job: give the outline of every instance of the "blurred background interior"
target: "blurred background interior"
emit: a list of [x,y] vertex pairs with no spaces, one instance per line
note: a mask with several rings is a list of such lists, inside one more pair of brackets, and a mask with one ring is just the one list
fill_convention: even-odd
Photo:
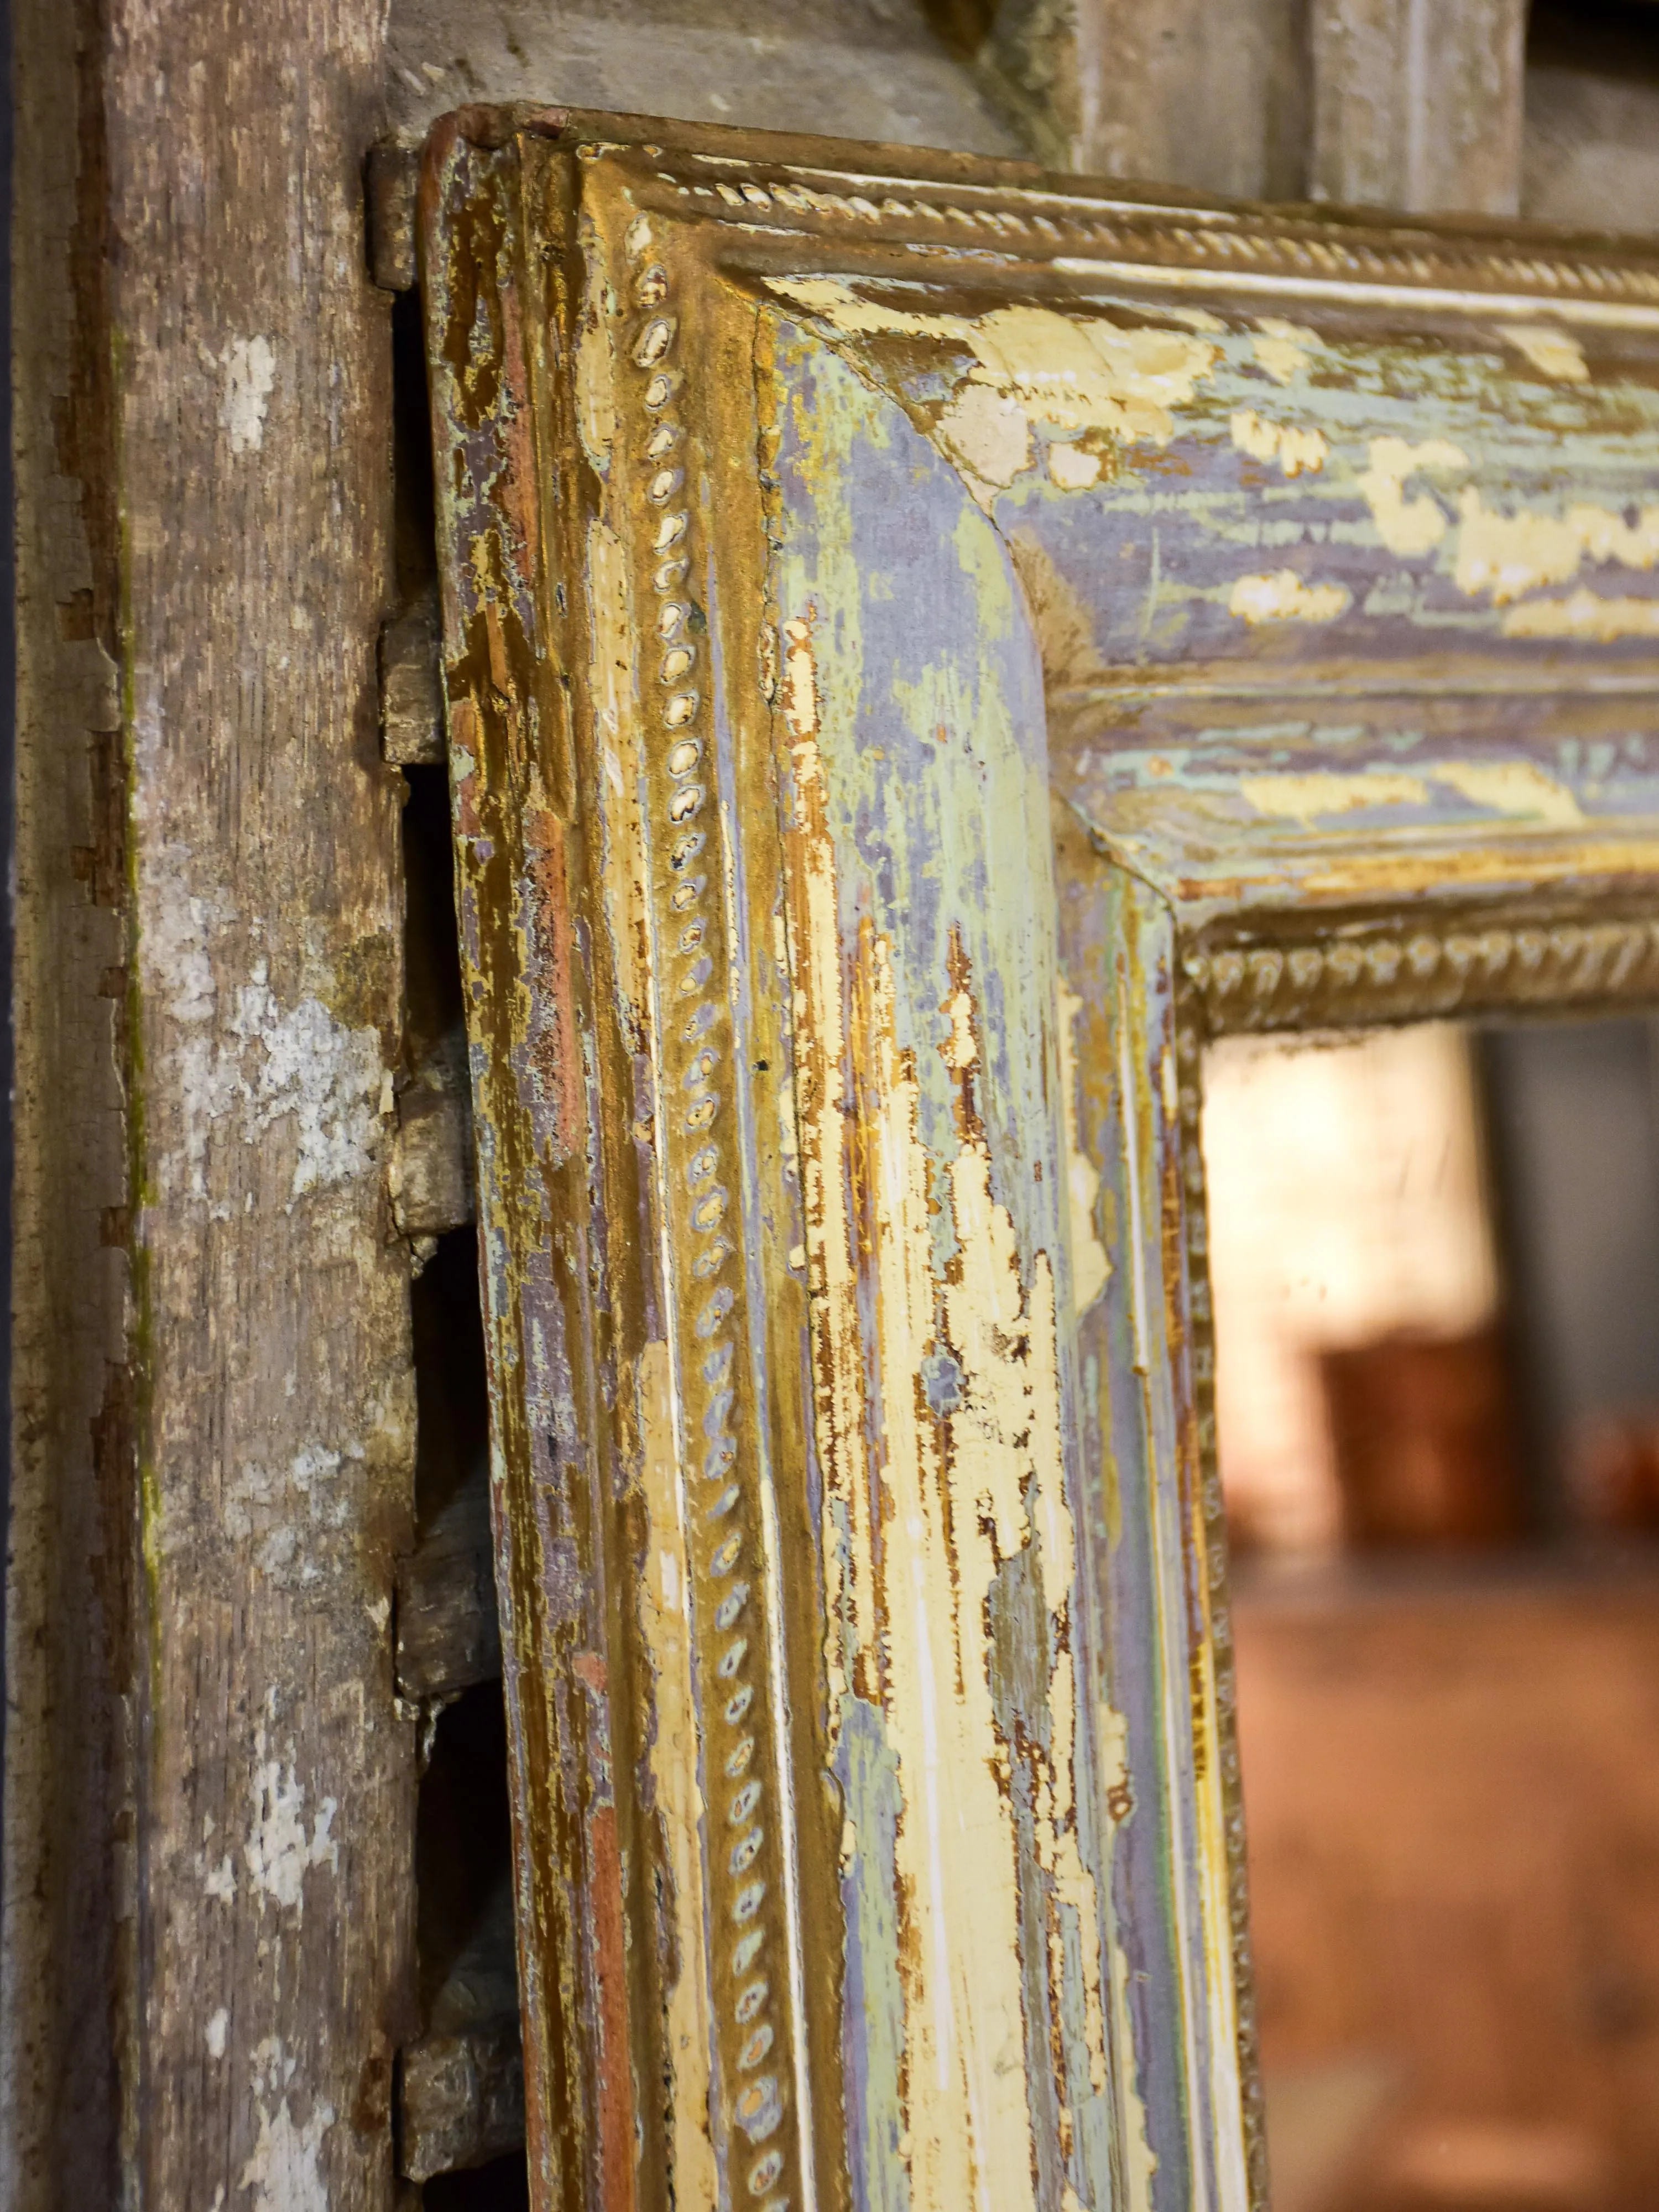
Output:
[[1205,1129],[1218,1332],[1220,1457],[1232,1540],[1239,1702],[1261,2039],[1277,2212],[1634,2212],[1659,2205],[1659,1023],[1622,1019],[1498,1027],[1419,1026],[1315,1043],[1232,1040],[1209,1054]]

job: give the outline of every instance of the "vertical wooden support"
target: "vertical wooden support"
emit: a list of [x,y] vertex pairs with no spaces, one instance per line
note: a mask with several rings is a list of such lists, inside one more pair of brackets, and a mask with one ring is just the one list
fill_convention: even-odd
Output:
[[379,759],[374,647],[386,600],[390,401],[386,305],[364,270],[360,160],[378,127],[384,11],[363,0],[279,0],[252,13],[210,0],[160,9],[115,0],[106,13],[29,6],[19,19],[23,244],[22,536],[26,647],[21,776],[21,1446],[12,1505],[5,2024],[9,2207],[390,2207],[396,2193],[390,2113],[393,2056],[406,2016],[414,1745],[392,1692],[393,1560],[407,1540],[412,1449],[405,1258],[392,1229],[385,1179],[401,990],[397,775]]
[[12,305],[17,669],[12,1395],[7,1547],[3,1863],[0,1863],[0,2202],[19,2212],[117,2202],[117,1934],[125,1905],[117,1869],[118,1838],[131,1851],[121,1815],[121,1757],[130,1595],[129,1381],[125,1368],[121,1237],[126,1176],[116,1047],[122,975],[118,703],[109,593],[97,602],[92,543],[103,526],[88,486],[107,464],[98,355],[75,340],[98,313],[97,135],[77,112],[76,10],[44,0],[21,0],[14,10],[15,127]]
[[1222,9],[1193,0],[1006,0],[995,15],[981,55],[986,72],[1044,160],[1060,168],[1171,184],[1202,191],[1257,198],[1300,198],[1304,187],[1304,88],[1301,0],[1244,0]]
[[360,161],[376,133],[383,12],[369,0],[276,0],[253,13],[214,0],[161,10],[124,0],[111,21],[106,94],[111,229],[122,247],[111,279],[133,957],[129,1113],[136,1180],[135,1320],[143,1592],[137,1675],[140,2007],[132,2155],[142,2203],[192,2212],[225,2202],[387,2205],[395,2189],[389,2112],[411,1891],[412,1729],[395,1717],[392,1679],[393,1557],[407,1542],[413,1462],[405,1259],[392,1234],[384,1174],[401,988],[397,774],[380,762],[374,646],[386,604],[390,398],[388,305],[366,272]]
[[1315,198],[1418,212],[1515,213],[1520,203],[1525,0],[1313,0],[1310,27],[1312,66],[1310,189]]

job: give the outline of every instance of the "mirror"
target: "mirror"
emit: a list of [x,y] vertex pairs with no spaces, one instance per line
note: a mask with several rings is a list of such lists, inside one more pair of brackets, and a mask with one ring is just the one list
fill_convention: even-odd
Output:
[[1286,2212],[1422,2212],[1445,2206],[1582,2209],[1652,2202],[1659,2168],[1659,1124],[1653,1024],[1630,1018],[1522,1025],[1428,1024],[1322,1040],[1231,1039],[1206,1055],[1205,1129],[1217,1335],[1218,1453],[1234,1555],[1233,1608],[1261,2052],[1276,2203]]

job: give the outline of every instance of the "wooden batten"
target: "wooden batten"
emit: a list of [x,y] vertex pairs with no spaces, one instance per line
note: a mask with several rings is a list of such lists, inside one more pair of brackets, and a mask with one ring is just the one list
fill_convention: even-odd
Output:
[[[406,1260],[386,1196],[402,986],[397,785],[379,751],[375,642],[389,604],[389,307],[365,267],[361,162],[380,116],[383,12],[352,0],[327,12],[280,3],[250,15],[214,7],[23,11],[16,26],[26,114],[18,217],[33,259],[24,315],[29,655],[20,931],[30,963],[20,1149],[29,1158],[24,1450],[14,1492],[12,1723],[8,1731],[7,2203],[13,2207],[394,2203],[393,2059],[415,2023],[410,1979],[415,1727],[393,1700],[393,1566],[409,1540],[413,1447]],[[74,660],[109,682],[49,696],[69,621]]]

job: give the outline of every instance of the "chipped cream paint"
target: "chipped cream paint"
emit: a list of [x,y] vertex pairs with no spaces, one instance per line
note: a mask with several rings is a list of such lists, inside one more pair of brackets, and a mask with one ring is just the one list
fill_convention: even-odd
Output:
[[1426,771],[1434,780],[1454,789],[1478,806],[1512,819],[1542,823],[1553,827],[1574,827],[1583,823],[1583,814],[1571,792],[1534,762],[1512,761],[1451,761],[1437,763]]
[[[253,2149],[238,2178],[238,2189],[247,2193],[245,2212],[330,2212],[331,2197],[323,2162],[324,2142],[337,2118],[332,2106],[312,2103],[297,2081],[299,2058],[275,2037],[264,2040],[255,2051],[251,2085],[258,2131]],[[296,2097],[306,2108],[302,2119],[295,2112]]]
[[1005,488],[1031,465],[1033,442],[1031,427],[1025,411],[1011,397],[980,384],[964,384],[940,414],[935,432],[947,453],[956,460],[979,503],[988,509],[997,489]]
[[1255,360],[1269,376],[1282,385],[1290,385],[1305,368],[1310,355],[1320,350],[1324,343],[1317,333],[1306,326],[1279,317],[1259,318],[1251,346]]
[[653,1686],[654,1729],[648,1756],[658,1817],[663,1822],[672,1892],[665,1903],[674,1931],[675,1977],[668,1995],[665,2021],[675,2203],[712,2207],[720,2200],[720,2175],[710,2128],[712,2019],[702,1936],[708,1905],[702,1856],[707,1813],[698,1771],[698,1741],[690,1623],[690,1568],[684,1534],[686,1506],[675,1437],[670,1350],[665,1343],[653,1342],[637,1363],[636,1396],[649,1542],[641,1615]]
[[1502,625],[1504,635],[1519,638],[1554,639],[1611,643],[1625,638],[1659,636],[1659,599],[1597,594],[1583,586],[1563,599],[1533,599],[1506,611]]
[[1080,321],[1046,308],[1002,307],[967,325],[964,335],[981,364],[974,374],[1011,393],[1033,419],[1061,428],[1098,428],[1127,445],[1143,441],[1161,447],[1174,435],[1176,410],[1188,404],[1218,360],[1218,346],[1193,335],[1153,325],[1124,328],[1100,318]]
[[313,1869],[326,1866],[331,1874],[339,1872],[339,1844],[331,1832],[337,1806],[336,1799],[324,1796],[307,1827],[306,1790],[297,1778],[295,1746],[289,1742],[285,1757],[268,1758],[266,1729],[262,1721],[258,1736],[258,1759],[249,1787],[252,1820],[241,1857],[254,1890],[281,1910],[298,1912],[303,1905],[306,1875]]
[[1311,828],[1316,818],[1371,809],[1401,805],[1422,806],[1428,805],[1428,787],[1421,777],[1394,771],[1370,769],[1353,772],[1326,771],[1250,775],[1241,777],[1238,788],[1246,803],[1260,814],[1297,820]]
[[1235,410],[1228,420],[1232,443],[1241,451],[1266,465],[1277,462],[1286,478],[1322,470],[1330,450],[1326,434],[1317,428],[1265,420],[1253,409]]
[[[1023,1492],[1057,1419],[1051,1282],[1044,1270],[1027,1309],[1012,1263],[1012,1224],[990,1200],[983,1145],[967,1146],[950,1171],[951,1214],[962,1249],[961,1281],[945,1291],[945,1328],[932,1263],[928,1159],[915,1134],[916,1085],[892,1042],[887,947],[873,947],[872,1094],[860,1133],[872,1157],[885,1448],[879,1475],[884,1540],[878,1554],[856,1499],[871,1485],[859,1431],[821,1433],[828,1506],[848,1511],[845,1600],[861,1655],[879,1663],[879,1700],[903,1796],[896,1855],[902,1904],[907,2161],[915,2212],[1012,2212],[1034,2203],[1024,2047],[1015,1835],[1004,1784],[988,1755],[997,1741],[984,1611],[998,1561],[1032,1540]],[[831,1250],[823,1219],[809,1213],[809,1255],[825,1329],[852,1337],[858,1328],[852,1253]],[[943,1341],[962,1371],[949,1458],[937,1425],[920,1419],[918,1377]],[[825,1144],[833,1128],[809,1115],[805,1146],[826,1182],[848,1171]],[[1044,1539],[1056,1544],[1060,1516],[1046,1499]],[[826,1549],[837,1547],[834,1517],[825,1528]]]
[[1369,444],[1369,467],[1356,479],[1383,544],[1391,551],[1406,557],[1425,554],[1441,542],[1450,523],[1444,508],[1425,490],[1406,499],[1403,487],[1413,476],[1423,471],[1441,474],[1467,470],[1470,461],[1462,448],[1439,437],[1415,444],[1392,435],[1372,438]]
[[1460,522],[1455,573],[1458,587],[1468,594],[1486,592],[1495,605],[1505,605],[1531,590],[1571,580],[1584,560],[1650,571],[1659,558],[1659,506],[1643,507],[1635,523],[1607,507],[1586,502],[1574,502],[1559,517],[1522,509],[1505,514],[1489,508],[1477,488],[1468,486],[1459,497]]
[[1498,325],[1499,334],[1527,359],[1540,373],[1553,380],[1581,383],[1589,380],[1589,372],[1579,339],[1558,325],[1506,324]]
[[612,340],[610,325],[614,307],[608,296],[610,286],[600,264],[594,262],[587,269],[578,341],[574,392],[576,396],[578,434],[586,459],[602,477],[608,473],[617,433],[617,404],[613,373]]
[[1100,479],[1103,465],[1098,453],[1079,442],[1055,440],[1048,445],[1047,458],[1050,477],[1058,489],[1069,491],[1085,490],[1093,487]]
[[210,2015],[204,2031],[204,2040],[210,2057],[216,2061],[222,2058],[226,2051],[229,2018],[228,2008],[220,2007]]
[[1073,1316],[1079,1317],[1092,1306],[1106,1285],[1111,1264],[1099,1234],[1097,1218],[1101,1176],[1082,1144],[1079,1127],[1075,1030],[1085,1001],[1061,980],[1060,987],[1057,1028],[1062,1101],[1065,1116]]
[[276,356],[270,340],[263,335],[231,340],[218,358],[224,374],[219,417],[234,455],[261,450],[268,404],[275,384]]
[[1277,622],[1327,623],[1342,615],[1351,603],[1351,593],[1341,583],[1309,584],[1289,568],[1270,574],[1242,576],[1234,582],[1228,595],[1229,611],[1253,625]]

